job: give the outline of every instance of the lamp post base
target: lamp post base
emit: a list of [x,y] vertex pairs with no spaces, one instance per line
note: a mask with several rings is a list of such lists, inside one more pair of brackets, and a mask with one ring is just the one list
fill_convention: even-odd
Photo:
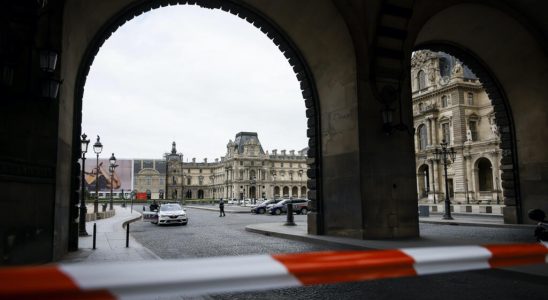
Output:
[[453,220],[455,219],[451,217],[453,216],[447,215],[444,214],[442,218],[444,220]]

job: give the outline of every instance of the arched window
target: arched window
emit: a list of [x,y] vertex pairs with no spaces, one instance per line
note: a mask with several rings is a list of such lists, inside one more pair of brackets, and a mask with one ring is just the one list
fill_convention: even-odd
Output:
[[290,187],[287,186],[283,187],[283,195],[281,196],[285,197],[289,197],[289,188]]
[[419,149],[422,150],[426,149],[427,143],[427,133],[426,126],[424,125],[420,125],[418,131],[418,135]]
[[256,179],[256,174],[255,170],[250,170],[249,175],[249,179],[252,180]]
[[429,172],[428,165],[423,165],[419,168],[418,172],[417,177],[419,189],[419,198],[423,198],[428,197],[429,189],[430,191],[429,182]]
[[448,97],[444,95],[443,97],[442,95],[441,102],[441,106],[444,108],[448,106],[449,105],[448,98]]
[[424,105],[421,101],[421,103],[419,103],[418,108],[419,108],[419,112],[422,112],[424,109]]
[[492,191],[493,189],[493,180],[492,176],[493,176],[491,163],[488,159],[484,158],[480,158],[477,163],[478,172],[478,176],[479,190],[482,191]]
[[275,186],[274,189],[274,197],[276,198],[280,197],[280,188],[279,186]]
[[298,186],[297,188],[296,186],[292,188],[292,197],[298,197]]
[[420,70],[417,75],[417,85],[419,90],[421,90],[425,88],[426,86],[426,79],[425,72],[421,70]]

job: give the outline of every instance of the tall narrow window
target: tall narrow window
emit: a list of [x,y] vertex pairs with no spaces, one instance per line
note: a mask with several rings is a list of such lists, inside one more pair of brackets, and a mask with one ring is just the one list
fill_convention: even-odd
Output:
[[425,88],[426,86],[426,81],[425,72],[421,70],[420,72],[419,70],[417,77],[417,81],[418,89],[421,90]]
[[426,126],[424,125],[420,125],[418,130],[419,146],[420,150],[422,150],[426,149],[427,143],[427,133]]
[[444,108],[448,106],[449,105],[448,101],[448,97],[444,95],[443,97],[442,95],[441,102],[441,106]]
[[474,105],[474,94],[472,93],[468,93],[467,96],[468,105]]
[[418,109],[419,107],[419,112],[425,111],[424,110],[424,104],[423,103],[419,103]]
[[450,133],[449,123],[443,123],[442,126],[442,131],[443,139],[444,139],[446,143],[451,144]]
[[477,123],[476,121],[469,121],[469,129],[471,133],[472,142],[473,141],[478,141]]

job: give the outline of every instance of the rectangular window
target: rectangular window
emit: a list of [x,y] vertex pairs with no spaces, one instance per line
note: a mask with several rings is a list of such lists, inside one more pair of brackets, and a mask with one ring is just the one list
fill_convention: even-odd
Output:
[[189,176],[187,179],[187,185],[191,185],[191,179]]
[[240,166],[243,166],[243,161],[238,162],[240,163]]
[[202,169],[199,169],[199,173],[202,173]]
[[443,123],[442,126],[442,137],[445,141],[446,143],[451,144],[450,133],[449,123]]
[[473,141],[477,141],[478,139],[477,125],[476,121],[469,121],[469,129],[471,133],[471,140]]
[[282,161],[281,166],[282,167],[284,167],[284,163]]
[[448,97],[446,96],[442,96],[441,101],[442,102],[441,106],[444,108],[448,106],[449,104]]
[[473,93],[468,93],[467,95],[468,101],[468,105],[474,105],[474,97]]

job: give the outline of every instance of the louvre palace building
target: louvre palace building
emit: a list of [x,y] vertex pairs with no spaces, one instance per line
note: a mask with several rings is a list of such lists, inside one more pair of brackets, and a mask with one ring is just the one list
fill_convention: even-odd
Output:
[[164,190],[166,199],[199,199],[224,198],[247,199],[270,198],[307,197],[307,148],[299,151],[291,150],[274,150],[270,152],[264,151],[256,132],[239,132],[236,136],[234,141],[230,140],[227,145],[225,155],[209,163],[206,158],[199,162],[194,158],[189,162],[183,162],[183,154],[178,152],[174,141],[170,153],[166,153],[163,160],[134,160],[134,190],[138,192],[150,192],[153,199],[164,198]]
[[[477,77],[457,59],[442,52],[418,51],[413,54],[411,62],[413,114],[415,133],[415,142],[417,185],[419,204],[430,204],[432,211],[442,211],[446,193],[448,193],[455,212],[468,212],[502,214],[502,196],[500,164],[501,156],[499,131],[495,122],[495,114],[491,102]],[[434,152],[445,139],[449,147],[455,150],[455,157],[448,166],[447,182],[448,190],[446,190],[443,160],[435,157]]]

